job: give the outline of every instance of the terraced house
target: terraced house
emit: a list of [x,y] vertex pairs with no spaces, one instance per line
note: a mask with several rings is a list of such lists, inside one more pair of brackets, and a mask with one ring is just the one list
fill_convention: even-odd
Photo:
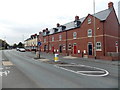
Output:
[[25,49],[29,51],[36,51],[37,49],[38,36],[37,34],[33,34],[35,35],[31,35],[30,38],[29,37],[26,41],[25,39]]
[[118,54],[120,51],[120,50],[118,47],[118,42],[120,39],[120,38],[118,35],[119,32],[120,34],[119,23],[119,22],[114,9],[114,5],[113,2],[109,2],[111,3],[108,3],[108,9],[106,9],[97,13],[93,14],[89,14],[85,17],[81,18],[78,17],[80,16],[75,16],[75,20],[71,22],[61,25],[58,22],[56,27],[51,29],[46,28],[41,32],[39,32],[39,36],[38,41],[43,43],[42,44],[39,48],[44,52],[55,53],[57,53],[66,55],[70,55],[82,57],[91,57],[114,60],[118,59]]

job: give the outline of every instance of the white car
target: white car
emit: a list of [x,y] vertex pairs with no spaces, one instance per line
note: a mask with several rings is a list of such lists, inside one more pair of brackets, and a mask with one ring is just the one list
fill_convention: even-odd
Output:
[[19,48],[16,48],[17,51],[19,51]]
[[27,51],[23,48],[19,48],[19,51],[23,52]]

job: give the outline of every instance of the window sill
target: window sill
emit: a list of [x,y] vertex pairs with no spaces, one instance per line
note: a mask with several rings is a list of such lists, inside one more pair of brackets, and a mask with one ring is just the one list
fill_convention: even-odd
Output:
[[88,36],[89,38],[93,36]]
[[103,51],[101,50],[95,50],[98,51]]

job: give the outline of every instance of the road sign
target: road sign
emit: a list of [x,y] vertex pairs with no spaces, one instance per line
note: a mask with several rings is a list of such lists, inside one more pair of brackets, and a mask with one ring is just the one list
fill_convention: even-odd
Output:
[[43,44],[40,42],[38,42],[38,46],[41,46]]

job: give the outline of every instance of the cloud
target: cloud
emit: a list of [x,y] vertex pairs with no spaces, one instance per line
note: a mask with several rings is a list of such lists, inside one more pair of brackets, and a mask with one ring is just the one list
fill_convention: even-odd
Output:
[[[30,35],[38,32],[41,31],[46,28],[51,28],[56,27],[56,23],[64,24],[74,20],[75,15],[81,16],[80,17],[80,18],[84,17],[88,15],[88,13],[93,14],[93,0],[0,0],[0,38],[6,37],[6,38],[10,44],[13,44],[14,42],[18,42],[22,40],[23,34],[25,39],[29,38]],[[95,0],[96,2],[96,12],[103,10],[109,7],[107,5],[109,1],[109,0]],[[110,0],[114,2],[115,9],[116,11],[118,10],[117,7],[118,0]]]

